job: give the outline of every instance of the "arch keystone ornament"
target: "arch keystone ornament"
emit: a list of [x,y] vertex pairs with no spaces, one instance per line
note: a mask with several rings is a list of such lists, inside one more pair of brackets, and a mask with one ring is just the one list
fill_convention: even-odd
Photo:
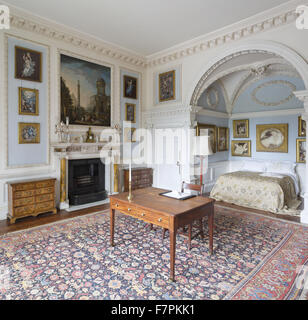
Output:
[[[305,180],[306,185],[304,197],[304,202],[305,204],[304,209],[301,214],[301,222],[304,223],[308,224],[308,161],[306,161]],[[305,111],[302,115],[302,119],[306,121],[308,121],[308,90],[304,90],[302,91],[298,91],[294,92],[294,94],[297,98],[298,99],[303,102]],[[307,127],[306,130],[306,137],[308,133]]]

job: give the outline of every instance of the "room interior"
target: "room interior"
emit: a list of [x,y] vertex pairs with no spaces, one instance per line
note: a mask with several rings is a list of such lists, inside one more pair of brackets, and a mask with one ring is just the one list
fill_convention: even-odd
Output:
[[[308,117],[308,54],[307,29],[300,27],[308,2],[275,0],[256,3],[238,0],[231,4],[226,1],[192,1],[190,6],[184,1],[166,1],[164,11],[160,3],[151,0],[148,8],[135,0],[128,6],[125,1],[93,0],[89,9],[79,1],[70,13],[71,1],[51,2],[7,0],[0,3],[0,13],[9,10],[9,21],[1,19],[0,40],[0,262],[0,299],[67,299],[154,300],[161,299],[226,300],[283,299],[307,300],[308,226],[308,166],[306,162],[306,121]],[[179,198],[181,190],[188,200],[175,200],[161,195],[170,190]],[[199,151],[195,151],[195,141],[202,141]],[[281,272],[274,281],[271,275]]]

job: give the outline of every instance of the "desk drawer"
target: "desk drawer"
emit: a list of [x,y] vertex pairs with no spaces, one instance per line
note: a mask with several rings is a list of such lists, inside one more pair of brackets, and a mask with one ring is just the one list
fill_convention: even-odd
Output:
[[168,216],[164,216],[160,214],[147,210],[143,210],[137,206],[132,205],[119,202],[113,200],[111,203],[111,208],[119,211],[125,214],[139,219],[149,223],[153,223],[153,224],[166,228],[170,227],[169,226],[169,220]]
[[43,188],[35,190],[36,195],[49,194],[53,194],[54,192],[54,187],[52,186],[53,187]]
[[54,201],[50,201],[48,202],[40,203],[36,205],[36,212],[48,212],[49,210],[53,210],[55,206],[54,205]]

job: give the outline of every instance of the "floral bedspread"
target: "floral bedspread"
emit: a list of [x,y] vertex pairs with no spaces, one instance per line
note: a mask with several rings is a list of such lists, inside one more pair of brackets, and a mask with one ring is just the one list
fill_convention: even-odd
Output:
[[294,182],[291,177],[284,175],[279,178],[277,177],[261,176],[262,173],[242,171],[228,173],[219,177],[209,196],[216,200],[256,209],[278,213],[282,211],[287,212],[288,210],[293,211],[297,209],[301,202],[297,197],[295,189]]

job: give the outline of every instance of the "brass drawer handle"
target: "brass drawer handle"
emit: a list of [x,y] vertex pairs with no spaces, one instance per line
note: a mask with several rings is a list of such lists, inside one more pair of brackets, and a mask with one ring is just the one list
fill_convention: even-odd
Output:
[[162,222],[162,218],[160,218],[159,217],[158,222]]
[[118,208],[119,206],[120,205],[116,204],[115,207]]
[[130,212],[132,209],[130,208],[126,209]]
[[142,213],[141,216],[143,217],[147,214],[144,213]]

